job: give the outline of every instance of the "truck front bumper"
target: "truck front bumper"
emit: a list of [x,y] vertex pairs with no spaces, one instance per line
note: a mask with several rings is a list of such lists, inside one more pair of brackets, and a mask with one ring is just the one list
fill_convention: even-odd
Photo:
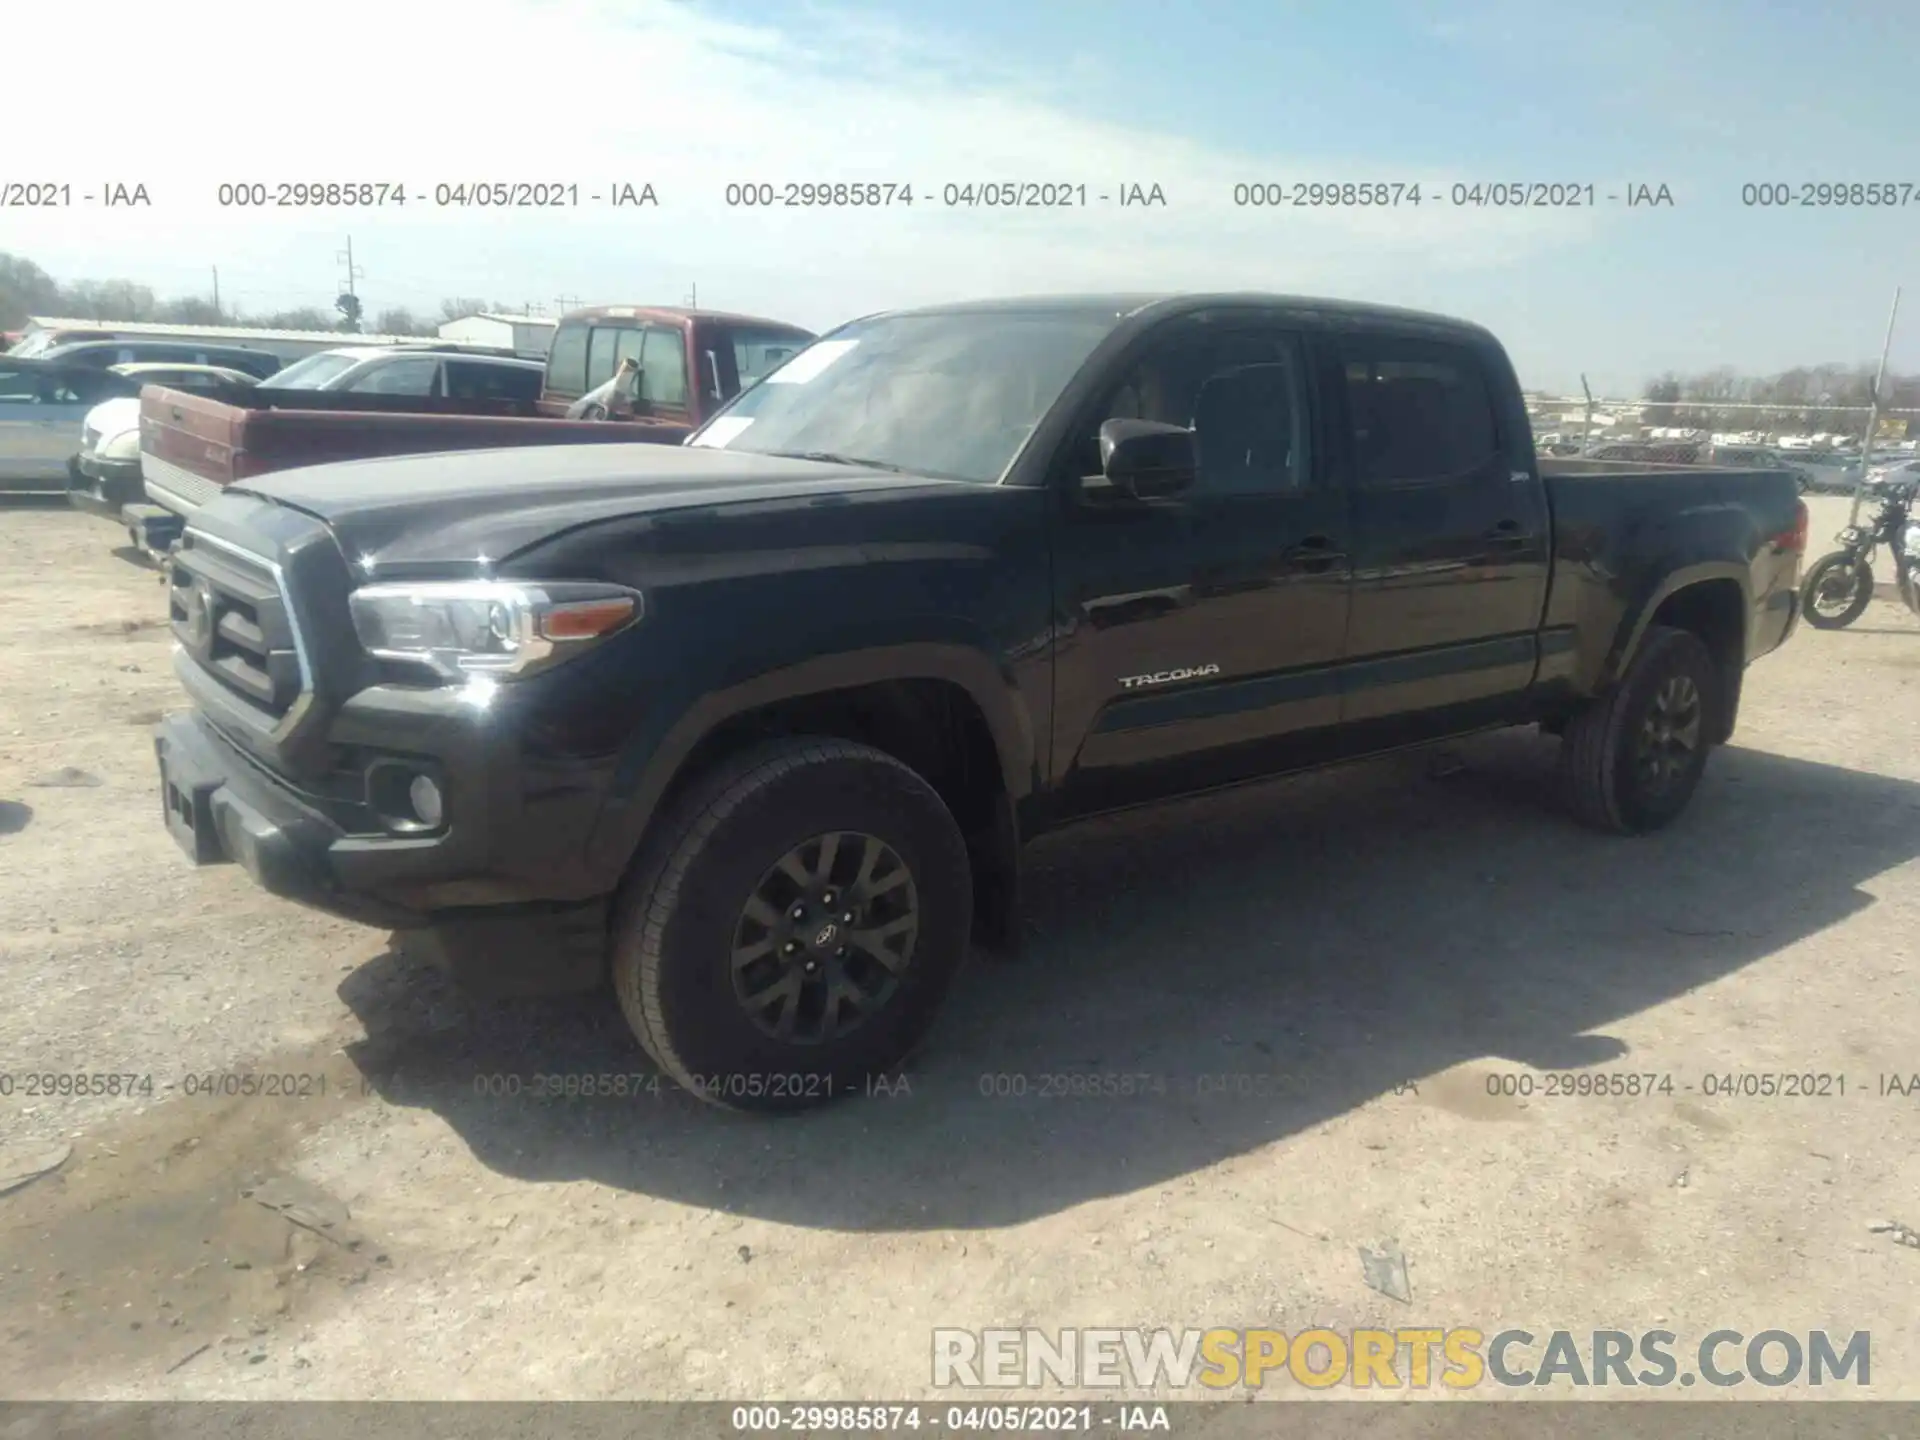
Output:
[[397,887],[418,888],[443,867],[452,885],[467,868],[476,836],[422,838],[368,836],[341,824],[322,802],[293,790],[242,753],[197,711],[169,716],[156,728],[155,743],[163,817],[170,834],[196,866],[237,863],[264,889],[280,897],[355,922],[398,932],[398,948],[449,971],[466,989],[496,997],[578,993],[601,985],[606,973],[606,900],[488,903],[422,909],[378,893],[381,879],[390,873]]
[[331,851],[345,836],[344,830],[319,811],[263,776],[196,713],[169,715],[156,729],[155,742],[163,816],[169,833],[196,866],[238,862],[261,887],[284,898],[365,924],[395,928],[422,924],[423,917],[404,908],[341,889],[331,863]]
[[104,459],[95,453],[82,451],[76,459],[77,482],[69,488],[68,499],[75,507],[118,521],[125,505],[142,500],[145,496],[139,459]]

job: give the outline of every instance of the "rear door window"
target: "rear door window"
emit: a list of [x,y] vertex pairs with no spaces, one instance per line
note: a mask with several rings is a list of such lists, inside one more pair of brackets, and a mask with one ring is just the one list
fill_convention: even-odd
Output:
[[519,366],[490,365],[468,361],[449,360],[446,365],[446,391],[449,397],[462,399],[473,398],[528,400],[538,397],[543,375],[538,370]]
[[435,394],[440,361],[432,357],[410,357],[378,365],[372,371],[349,384],[346,388],[357,393],[426,397]]
[[637,328],[605,325],[593,327],[590,333],[586,370],[586,390],[591,390],[605,383],[612,378],[623,348],[637,345],[640,333]]
[[685,410],[688,403],[688,380],[683,332],[679,328],[656,327],[647,328],[642,358],[641,399],[653,409]]
[[558,326],[549,350],[545,389],[557,396],[575,397],[586,391],[587,345],[590,329],[583,321],[572,321]]
[[1356,482],[1363,486],[1387,486],[1464,477],[1489,466],[1500,454],[1499,432],[1490,391],[1476,358],[1462,346],[1393,337],[1352,337],[1344,342],[1347,405],[1351,430]]

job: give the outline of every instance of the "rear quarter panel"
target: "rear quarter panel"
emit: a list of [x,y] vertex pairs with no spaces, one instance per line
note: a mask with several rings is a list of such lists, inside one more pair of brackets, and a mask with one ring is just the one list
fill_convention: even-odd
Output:
[[1664,600],[1689,586],[1708,581],[1732,581],[1739,586],[1746,618],[1746,661],[1777,647],[1789,629],[1801,557],[1778,541],[1797,524],[1798,486],[1789,472],[1698,468],[1666,469],[1542,461],[1555,544],[1544,625],[1570,627],[1577,640],[1563,681],[1582,696],[1600,692],[1617,679],[1635,654],[1646,627]]

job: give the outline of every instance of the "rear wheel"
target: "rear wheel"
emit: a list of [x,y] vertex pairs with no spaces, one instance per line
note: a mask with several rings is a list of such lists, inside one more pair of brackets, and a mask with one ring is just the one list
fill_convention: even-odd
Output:
[[1642,833],[1662,828],[1676,818],[1689,802],[1705,769],[1712,723],[1722,696],[1721,675],[1710,651],[1694,633],[1663,626],[1650,627],[1636,659],[1613,690],[1568,721],[1561,751],[1562,773],[1571,809],[1584,824],[1616,833]]
[[1845,628],[1861,616],[1871,602],[1874,581],[1871,569],[1864,557],[1842,551],[1823,557],[1809,569],[1802,588],[1803,613],[1808,623],[1816,628],[1831,630]]
[[704,1100],[737,1109],[793,1111],[855,1092],[898,1065],[924,1037],[968,949],[972,896],[967,847],[943,800],[917,773],[879,750],[838,739],[781,740],[743,753],[697,783],[643,854],[616,918],[612,972],[622,1011],[644,1047],[666,1073]]

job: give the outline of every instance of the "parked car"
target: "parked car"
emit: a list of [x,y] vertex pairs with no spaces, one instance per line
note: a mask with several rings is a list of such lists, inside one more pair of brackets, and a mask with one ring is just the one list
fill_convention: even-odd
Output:
[[571,405],[612,378],[622,359],[638,361],[640,378],[631,420],[675,442],[704,422],[739,391],[750,386],[812,342],[813,333],[782,322],[755,317],[670,307],[602,306],[570,312],[559,321],[548,356],[540,409],[545,415],[564,416]]
[[1920,459],[1898,458],[1889,463],[1878,464],[1868,471],[1865,478],[1868,484],[1874,486],[1899,485],[1920,479]]
[[[123,514],[135,546],[157,555],[167,553],[185,518],[234,480],[280,469],[339,460],[432,451],[556,444],[677,443],[768,367],[812,338],[809,332],[774,321],[690,311],[622,309],[576,313],[560,324],[538,401],[485,395],[473,355],[449,346],[429,345],[347,358],[336,351],[314,356],[276,373],[244,405],[151,392],[142,402],[142,467],[149,504],[129,507]],[[643,346],[653,368],[636,416],[615,424],[563,419],[568,404],[553,387],[574,384],[574,356],[610,357],[617,348],[637,355]],[[415,382],[430,358],[446,394],[409,395],[337,388],[347,376],[374,373],[376,361],[413,362]],[[705,374],[705,383],[676,392],[668,382],[675,375]],[[512,385],[523,385],[523,361],[510,362]],[[384,372],[383,386],[398,387],[400,377]]]
[[1789,458],[1777,450],[1763,446],[1713,445],[1710,451],[1708,464],[1737,468],[1781,470],[1793,475],[1801,493],[1808,493],[1813,487],[1813,469],[1797,458]]
[[[119,521],[123,506],[143,500],[139,445],[140,402],[137,395],[106,400],[88,412],[83,422],[75,472],[68,490],[68,501],[78,508]],[[145,362],[111,367],[111,373],[122,375],[139,386],[156,385],[193,393],[236,396],[258,383],[253,375],[224,367]]]
[[53,346],[43,352],[43,358],[69,364],[103,369],[133,363],[166,363],[226,367],[263,379],[284,367],[285,362],[267,350],[184,342],[112,339],[79,341]]
[[9,355],[0,356],[0,491],[65,491],[76,475],[80,428],[86,414],[107,397],[138,395],[138,383],[104,370]]
[[541,361],[475,352],[466,349],[388,346],[384,347],[343,347],[306,357],[269,375],[263,383],[269,389],[295,389],[428,398],[538,400],[546,367]]
[[494,995],[612,987],[638,1038],[667,1074],[715,1103],[791,1109],[861,1089],[922,1039],[971,942],[1012,937],[1024,839],[1111,810],[1497,726],[1534,723],[1557,735],[1572,810],[1603,831],[1658,830],[1686,807],[1713,747],[1734,733],[1744,668],[1792,632],[1808,511],[1781,472],[1557,469],[1535,458],[1517,379],[1499,342],[1481,327],[1397,309],[1257,296],[1024,300],[878,315],[839,328],[745,391],[682,446],[535,448],[309,467],[245,480],[195,513],[169,568],[176,671],[193,705],[157,729],[164,823],[196,864],[237,861],[269,892],[401,934],[400,944]]

